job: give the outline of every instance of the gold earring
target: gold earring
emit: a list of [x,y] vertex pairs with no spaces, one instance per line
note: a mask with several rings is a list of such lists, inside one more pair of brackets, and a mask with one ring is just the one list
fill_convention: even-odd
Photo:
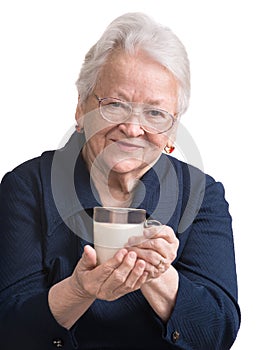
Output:
[[171,154],[175,149],[175,147],[173,146],[167,146],[167,144],[164,148],[164,150],[167,154]]

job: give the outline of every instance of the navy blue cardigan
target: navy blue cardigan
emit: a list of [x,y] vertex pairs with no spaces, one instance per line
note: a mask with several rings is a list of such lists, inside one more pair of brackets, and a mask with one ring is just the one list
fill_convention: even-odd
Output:
[[4,177],[1,184],[0,215],[0,350],[24,349],[29,350],[46,350],[54,348],[73,349],[168,349],[225,350],[230,348],[236,337],[240,322],[240,313],[237,301],[237,284],[231,219],[222,184],[197,169],[164,154],[150,171],[143,176],[138,186],[132,206],[147,209],[147,215],[173,228],[180,242],[178,255],[173,264],[179,274],[179,289],[175,307],[168,321],[165,325],[151,308],[140,290],[128,294],[120,299],[110,302],[97,299],[69,331],[59,325],[50,312],[47,301],[49,288],[54,284],[70,275],[80,257],[85,244],[92,244],[92,208],[97,205],[101,205],[97,193],[90,182],[90,176],[79,152],[84,141],[75,133],[65,147],[55,152],[45,152],[39,157],[22,164]]

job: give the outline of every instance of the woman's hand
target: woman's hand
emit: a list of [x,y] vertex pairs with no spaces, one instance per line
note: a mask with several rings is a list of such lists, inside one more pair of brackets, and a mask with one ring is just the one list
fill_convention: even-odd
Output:
[[74,324],[88,309],[96,299],[112,301],[128,293],[140,289],[147,279],[148,274],[145,270],[146,264],[142,259],[138,258],[135,252],[129,252],[125,249],[119,250],[113,257],[103,264],[96,266],[96,252],[91,246],[85,246],[83,255],[77,264],[72,275],[61,281],[50,288],[48,298],[49,306],[52,313],[59,324],[68,329],[70,329]]
[[[151,283],[146,283],[157,277],[161,276],[169,268],[171,263],[175,259],[178,247],[178,241],[172,229],[166,226],[155,226],[144,229],[144,237],[134,237],[129,240],[129,245],[124,249],[119,250],[113,257],[101,265],[97,266],[96,252],[91,246],[85,246],[83,254],[76,266],[72,275],[51,287],[48,298],[50,308],[57,321],[65,328],[70,329],[75,322],[82,316],[96,299],[100,299],[110,301],[117,299],[130,292],[141,289],[149,302],[157,313],[161,315],[160,307],[155,305],[155,300],[152,296],[160,292],[158,288],[152,287]],[[171,305],[170,300],[167,305]],[[155,294],[152,291],[157,290]]]
[[130,238],[126,247],[130,252],[134,251],[137,255],[138,259],[144,260],[146,264],[146,270],[149,274],[149,278],[154,278],[158,277],[170,267],[171,263],[175,260],[177,253],[179,242],[172,228],[165,225],[159,226],[151,226],[144,229],[144,236],[138,237],[134,236]]
[[145,261],[137,257],[137,255],[134,251],[129,252],[125,249],[119,250],[114,256],[106,262],[96,267],[96,251],[91,247],[86,245],[84,252],[73,273],[70,279],[71,287],[77,295],[84,297],[95,299],[99,299],[111,301],[116,299],[128,293],[139,289],[145,282],[147,280],[148,274],[145,270],[146,265]]

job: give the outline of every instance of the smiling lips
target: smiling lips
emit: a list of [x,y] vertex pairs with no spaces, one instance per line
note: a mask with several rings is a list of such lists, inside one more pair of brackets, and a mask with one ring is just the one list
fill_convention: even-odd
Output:
[[132,143],[134,142],[124,141],[118,141],[113,140],[119,149],[124,152],[131,152],[136,151],[140,149],[143,149],[144,147],[143,145]]

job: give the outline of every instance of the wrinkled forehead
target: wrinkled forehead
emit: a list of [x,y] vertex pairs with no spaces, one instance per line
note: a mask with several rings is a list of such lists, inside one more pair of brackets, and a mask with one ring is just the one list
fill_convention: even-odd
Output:
[[[173,74],[168,69],[157,62],[143,51],[138,51],[132,54],[129,54],[119,49],[111,53],[106,62],[102,67],[98,76],[96,87],[96,91],[103,95],[100,97],[110,96],[128,100],[128,101],[141,102],[152,104],[153,100],[161,103],[173,100],[173,106],[177,99],[177,94],[178,84]],[[172,106],[166,106],[170,108]]]
[[173,74],[165,67],[158,62],[152,58],[145,52],[141,50],[138,50],[132,53],[128,53],[121,49],[115,49],[108,57],[105,63],[102,67],[100,71],[99,78],[106,74],[122,74],[124,75],[136,72],[140,73],[140,77],[147,74],[148,71],[158,71],[159,74],[166,75],[170,78],[172,77],[174,78]]

